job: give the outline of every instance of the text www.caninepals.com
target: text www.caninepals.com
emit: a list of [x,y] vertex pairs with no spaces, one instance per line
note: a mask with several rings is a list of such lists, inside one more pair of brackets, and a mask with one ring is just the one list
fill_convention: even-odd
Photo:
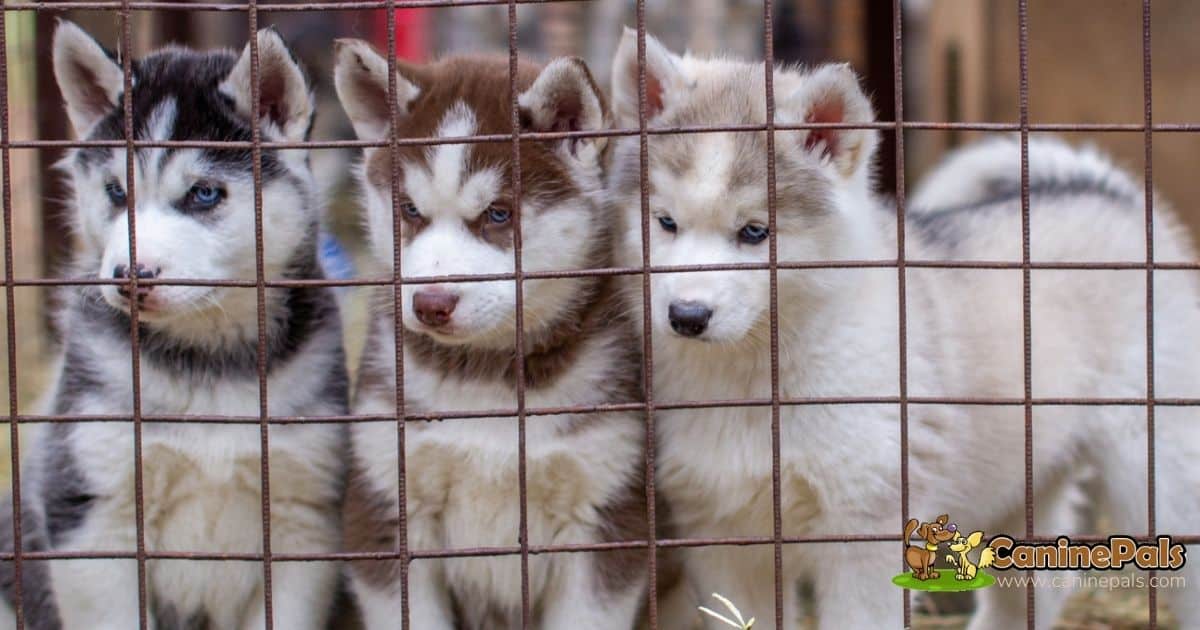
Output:
[[996,586],[1003,588],[1025,588],[1032,584],[1036,588],[1068,588],[1101,589],[1106,590],[1154,588],[1173,589],[1186,588],[1187,584],[1186,577],[1179,575],[1147,575],[1139,573],[1135,574],[1105,575],[1052,575],[1036,574],[1011,575],[996,575]]

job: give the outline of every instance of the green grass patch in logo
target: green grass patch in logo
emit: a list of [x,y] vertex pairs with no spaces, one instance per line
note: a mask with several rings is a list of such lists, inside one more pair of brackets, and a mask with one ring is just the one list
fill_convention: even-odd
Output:
[[995,584],[995,578],[982,570],[971,580],[957,580],[954,569],[940,569],[938,578],[927,580],[917,580],[911,572],[905,572],[893,577],[892,582],[899,587],[907,589],[935,592],[958,592],[982,589]]

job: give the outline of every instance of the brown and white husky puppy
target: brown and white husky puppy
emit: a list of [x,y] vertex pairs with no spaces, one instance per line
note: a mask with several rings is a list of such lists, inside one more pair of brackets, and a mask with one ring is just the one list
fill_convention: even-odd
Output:
[[[520,147],[521,203],[513,201],[511,141],[400,147],[397,156],[383,148],[366,150],[359,175],[373,255],[384,271],[393,268],[393,193],[399,197],[400,259],[405,276],[432,277],[513,272],[515,224],[519,214],[524,270],[543,271],[597,268],[609,265],[610,226],[601,182],[605,139],[575,139],[546,142],[523,141]],[[637,413],[531,415],[527,427],[528,528],[531,545],[555,545],[645,538],[644,423]],[[517,401],[515,348],[516,294],[513,280],[409,284],[400,289],[405,410],[424,413],[516,410]],[[518,424],[512,415],[408,424],[405,452],[408,544],[411,551],[515,546],[518,541]],[[614,302],[610,279],[531,279],[524,283],[524,377],[527,408],[608,404],[640,399],[640,380],[634,330]],[[401,138],[446,138],[511,132],[512,115],[507,58],[457,57],[422,66],[397,63],[398,129]],[[643,551],[624,552],[539,554],[529,558],[531,609],[537,628],[631,628],[644,590]],[[411,629],[519,627],[521,616],[520,558],[504,556],[414,560],[409,573]],[[346,548],[351,552],[397,550],[399,474],[396,425],[388,422],[354,426],[352,475],[345,514]],[[542,67],[524,62],[517,70],[520,121],[525,131],[599,130],[609,124],[605,102],[583,61],[563,58]],[[336,88],[360,138],[374,140],[390,137],[387,62],[364,42],[346,39],[337,45]],[[396,410],[393,294],[389,287],[378,294],[357,388],[356,414],[390,414]],[[400,617],[400,565],[395,562],[359,561],[351,567],[352,585],[369,628],[395,628]],[[399,160],[399,190],[391,190],[392,158]]]

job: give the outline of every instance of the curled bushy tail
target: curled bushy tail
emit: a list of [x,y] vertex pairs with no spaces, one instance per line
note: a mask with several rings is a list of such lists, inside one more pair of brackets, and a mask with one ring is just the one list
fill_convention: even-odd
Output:
[[[922,179],[909,199],[909,205],[917,210],[936,210],[981,204],[1002,198],[1019,195],[1021,180],[1019,139],[1014,136],[997,136],[954,150]],[[1142,196],[1142,186],[1112,162],[1110,158],[1092,146],[1075,147],[1057,137],[1040,137],[1029,139],[1029,183],[1032,192],[1058,191],[1065,192],[1101,192],[1133,199]]]

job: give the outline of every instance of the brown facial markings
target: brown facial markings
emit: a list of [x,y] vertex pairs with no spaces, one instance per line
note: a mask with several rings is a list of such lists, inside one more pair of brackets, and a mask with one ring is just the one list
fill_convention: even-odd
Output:
[[[396,133],[400,139],[436,138],[439,128],[447,113],[460,102],[472,111],[476,124],[475,135],[503,135],[512,133],[512,104],[509,98],[508,57],[467,56],[450,58],[419,68],[405,66],[398,70],[421,89],[420,95],[409,105],[409,114],[402,117]],[[558,141],[521,140],[520,148],[521,196],[523,200],[535,200],[548,207],[576,196],[579,192],[557,149]],[[498,141],[470,143],[466,169],[471,173],[495,168],[501,172],[503,185],[502,197],[512,197],[513,149],[511,139]],[[366,180],[386,198],[390,193],[392,176],[391,146],[374,150],[366,159]],[[405,145],[397,148],[401,164],[410,164],[428,168],[428,146]],[[541,66],[522,62],[517,69],[517,89],[522,92],[530,87],[541,71]]]
[[[393,515],[393,503],[388,496],[375,490],[357,464],[357,459],[351,458],[352,462],[343,507],[343,549],[353,552],[389,552],[398,549],[397,543],[398,521]],[[372,586],[385,587],[394,583],[400,576],[400,566],[397,560],[364,560],[351,561],[350,566],[355,575]]]
[[[511,249],[513,245],[514,211],[510,202],[502,199],[495,201],[486,209],[476,217],[465,222],[467,229],[481,240],[485,242],[505,250]],[[508,220],[500,220],[500,214],[506,215]]]

